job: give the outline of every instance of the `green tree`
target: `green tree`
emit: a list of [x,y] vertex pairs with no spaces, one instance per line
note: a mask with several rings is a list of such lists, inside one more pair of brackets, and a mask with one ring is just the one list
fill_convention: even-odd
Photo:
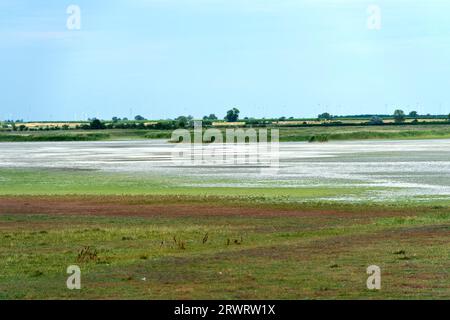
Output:
[[372,117],[369,123],[369,124],[374,125],[382,125],[384,123],[382,119],[380,117],[376,116]]
[[232,108],[234,109],[229,110],[226,115],[224,119],[228,122],[234,122],[238,121],[240,112],[237,108]]
[[412,111],[409,113],[409,117],[411,117],[415,119],[419,116],[418,115],[417,111]]
[[205,121],[214,121],[218,119],[216,115],[215,114],[211,114],[208,116],[204,116],[203,119]]
[[146,120],[143,116],[139,115],[135,116],[135,118],[136,121],[141,121]]
[[321,120],[331,120],[332,118],[331,114],[327,112],[323,113],[319,115],[318,114],[318,119]]
[[90,129],[96,130],[105,129],[105,127],[104,123],[103,123],[98,119],[93,119],[90,123]]
[[396,110],[395,111],[393,116],[394,116],[395,123],[403,123],[405,120],[405,114],[403,110],[398,109]]
[[181,128],[185,128],[189,126],[191,126],[193,118],[193,117],[189,115],[190,116],[179,116],[179,117],[175,119],[177,124],[177,127]]

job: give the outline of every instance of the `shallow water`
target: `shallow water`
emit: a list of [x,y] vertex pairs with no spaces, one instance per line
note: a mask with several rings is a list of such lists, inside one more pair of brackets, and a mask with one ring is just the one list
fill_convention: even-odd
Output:
[[[195,150],[198,155],[212,148],[216,151],[220,151],[237,156],[231,163],[203,161],[185,162],[186,158],[173,157],[174,148],[182,148],[185,152],[188,145],[176,145],[158,140],[147,141],[93,142],[58,142],[0,143],[0,168],[49,168],[82,169],[158,174],[186,178],[186,185],[205,186],[304,188],[305,187],[368,187],[377,189],[356,200],[376,199],[391,199],[432,196],[447,199],[450,195],[450,140],[407,140],[397,141],[379,140],[318,143],[280,143],[278,154],[274,155],[269,152],[259,153],[256,146],[232,145],[221,148],[209,144]],[[245,154],[260,156],[256,162],[237,163],[236,159]],[[272,170],[266,170],[269,163],[273,164]],[[280,160],[273,162],[276,156]],[[344,195],[340,200],[347,199]]]

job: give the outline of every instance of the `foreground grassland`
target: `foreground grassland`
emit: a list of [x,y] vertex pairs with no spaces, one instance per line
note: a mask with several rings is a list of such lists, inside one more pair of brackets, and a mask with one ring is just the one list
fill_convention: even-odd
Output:
[[[293,141],[320,141],[343,140],[386,139],[431,139],[450,138],[450,125],[404,125],[400,126],[367,126],[311,127],[280,127],[280,140],[286,142]],[[119,140],[154,139],[161,139],[170,140],[172,131],[166,130],[154,130],[112,129],[110,130],[95,130],[45,131],[23,132],[12,132],[0,131],[0,142],[20,142],[59,141],[86,141]]]
[[[377,299],[450,298],[450,205],[397,206],[304,204],[257,203],[232,198],[172,197],[98,197],[94,196],[36,197],[2,197],[0,203],[0,298],[7,299],[126,299],[337,299],[358,298]],[[382,268],[382,290],[375,292],[366,290],[366,267],[374,263]],[[74,263],[82,268],[82,291],[66,290],[66,267]],[[71,210],[57,211],[65,205]],[[104,206],[110,206],[111,210],[98,210]]]
[[[450,201],[435,199],[386,204],[368,202],[356,204],[327,201],[327,197],[355,195],[372,191],[368,189],[334,188],[203,188],[182,183],[175,178],[141,176],[80,170],[0,169],[0,299],[348,299],[352,298],[369,299],[450,299]],[[382,269],[382,290],[373,292],[366,289],[366,268],[374,263]],[[67,266],[76,264],[82,269],[82,291],[71,291],[66,288]]]
[[41,169],[37,170],[29,169],[0,169],[0,195],[122,195],[126,196],[131,195],[192,196],[218,196],[241,197],[252,201],[272,199],[272,200],[299,201],[317,200],[325,197],[342,196],[356,196],[365,192],[370,192],[374,188],[347,188],[341,187],[319,188],[315,187],[307,188],[281,188],[265,187],[257,188],[210,187],[206,188],[201,186],[202,183],[228,182],[228,180],[208,180],[204,177],[192,178],[188,181],[184,178],[158,176],[147,174],[142,175],[122,173],[110,173],[86,170]]

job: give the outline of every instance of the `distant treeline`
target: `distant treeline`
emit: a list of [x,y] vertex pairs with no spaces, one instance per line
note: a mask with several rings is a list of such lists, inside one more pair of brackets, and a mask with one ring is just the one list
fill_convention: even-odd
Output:
[[[394,115],[384,114],[362,114],[360,115],[333,115],[332,117],[336,119],[370,119],[373,117],[377,117],[387,119],[393,119]],[[415,118],[426,119],[448,119],[450,115],[433,115],[429,114],[423,115],[418,114],[414,115],[409,114],[405,117],[413,119]]]
[[[288,127],[338,126],[385,125],[422,124],[450,124],[450,115],[419,115],[416,111],[412,111],[407,114],[401,109],[396,109],[392,115],[382,114],[375,115],[371,114],[351,115],[333,115],[327,112],[322,113],[315,118],[303,119],[299,119],[292,117],[285,117],[266,119],[265,118],[259,119],[246,117],[240,120],[240,111],[236,108],[232,108],[226,114],[223,120],[219,120],[216,115],[212,114],[202,117],[202,126],[207,127],[225,125],[229,124],[234,126],[247,127],[275,127],[279,126]],[[2,123],[1,129],[11,131],[31,131],[54,130],[68,130],[72,129],[85,130],[122,129],[142,129],[165,130],[173,130],[183,128],[192,128],[194,125],[194,117],[190,116],[181,116],[175,119],[157,120],[149,120],[139,114],[132,120],[125,118],[114,117],[110,120],[102,120],[94,118],[86,122],[68,122],[59,124],[54,122],[40,122],[38,126],[34,123],[34,126],[27,125],[23,120],[15,121],[8,120]]]

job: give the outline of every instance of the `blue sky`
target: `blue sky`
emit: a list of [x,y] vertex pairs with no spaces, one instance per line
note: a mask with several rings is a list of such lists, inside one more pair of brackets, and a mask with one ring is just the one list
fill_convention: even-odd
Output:
[[[450,1],[440,0],[148,0],[0,0],[0,119],[51,120],[80,120],[89,117],[109,118],[113,116],[128,117],[140,114],[149,118],[167,118],[190,114],[197,117],[212,113],[222,117],[230,107],[239,107],[242,116],[271,117],[287,116],[308,117],[326,111],[335,114],[390,113],[396,108],[423,113],[450,113]],[[71,3],[81,7],[81,30],[68,30],[66,9]],[[381,30],[371,30],[367,26],[367,6],[377,4],[381,10]]]

